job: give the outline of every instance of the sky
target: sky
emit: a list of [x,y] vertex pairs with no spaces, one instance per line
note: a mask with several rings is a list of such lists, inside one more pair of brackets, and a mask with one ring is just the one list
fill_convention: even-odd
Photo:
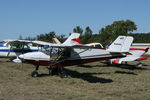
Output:
[[138,29],[133,32],[138,33],[146,33],[150,32],[150,0],[0,0],[0,40],[11,39],[16,39],[20,37],[18,36],[23,36],[23,38],[30,36],[30,37],[34,37],[40,34],[49,33],[47,32],[55,31],[57,35],[64,34],[68,37],[68,34],[73,32],[73,28],[77,27],[75,26],[80,26],[84,31],[87,26],[89,26],[92,30],[94,34],[98,33],[101,28],[106,26],[107,25],[111,25],[114,21],[125,20],[129,19],[133,21],[134,21],[137,26]]

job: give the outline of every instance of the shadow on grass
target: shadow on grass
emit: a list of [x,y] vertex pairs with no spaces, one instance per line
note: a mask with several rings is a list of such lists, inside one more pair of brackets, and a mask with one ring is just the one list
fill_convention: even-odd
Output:
[[[110,83],[114,81],[110,79],[101,78],[94,76],[91,75],[96,74],[111,74],[109,73],[80,73],[76,71],[68,70],[70,69],[65,69],[65,70],[67,74],[68,75],[74,78],[78,78],[82,79],[91,83]],[[38,77],[45,77],[52,76],[50,74],[39,74]],[[58,74],[57,76],[59,76]]]
[[76,66],[80,67],[89,68],[90,68],[94,67],[93,66],[81,64]]
[[133,70],[149,70],[147,68],[137,67],[133,65],[124,65],[120,64],[122,65],[113,65],[113,67],[116,67],[124,69]]
[[134,75],[138,75],[136,73],[132,72],[119,71],[115,71],[115,73],[122,74],[127,74]]
[[43,77],[52,76],[50,74],[38,74],[38,77]]
[[110,83],[114,81],[110,79],[101,78],[94,76],[91,75],[94,74],[104,74],[102,73],[79,73],[79,72],[66,69],[65,71],[66,71],[68,75],[74,78],[78,78],[82,79],[91,83]]

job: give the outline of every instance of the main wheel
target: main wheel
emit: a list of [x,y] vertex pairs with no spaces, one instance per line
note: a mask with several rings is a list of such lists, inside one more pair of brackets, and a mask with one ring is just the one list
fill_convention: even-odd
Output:
[[32,77],[38,77],[38,72],[37,71],[33,71],[31,74]]
[[61,78],[67,78],[69,76],[64,72],[59,74]]
[[59,71],[58,67],[53,67],[55,68],[50,69],[51,75],[58,75]]
[[137,67],[142,67],[143,66],[142,63],[140,63],[135,66]]

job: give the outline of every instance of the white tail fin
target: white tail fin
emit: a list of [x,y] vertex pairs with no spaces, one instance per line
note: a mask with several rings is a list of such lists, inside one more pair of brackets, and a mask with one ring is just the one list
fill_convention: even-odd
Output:
[[133,37],[129,36],[119,36],[109,47],[107,50],[111,52],[129,52],[129,49],[133,41]]
[[60,44],[62,43],[56,38],[52,38],[53,43]]
[[80,44],[80,42],[79,38],[80,34],[78,33],[72,33],[68,38],[63,44]]

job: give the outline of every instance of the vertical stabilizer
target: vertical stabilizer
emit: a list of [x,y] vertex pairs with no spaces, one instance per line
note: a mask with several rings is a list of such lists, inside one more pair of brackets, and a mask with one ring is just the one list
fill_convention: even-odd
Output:
[[53,43],[60,44],[62,43],[56,38],[52,38]]
[[133,37],[129,36],[119,36],[109,47],[107,50],[111,52],[129,52],[129,49],[133,41]]
[[68,38],[63,44],[79,44],[77,40],[79,40],[79,38],[80,34],[78,33],[72,33]]

